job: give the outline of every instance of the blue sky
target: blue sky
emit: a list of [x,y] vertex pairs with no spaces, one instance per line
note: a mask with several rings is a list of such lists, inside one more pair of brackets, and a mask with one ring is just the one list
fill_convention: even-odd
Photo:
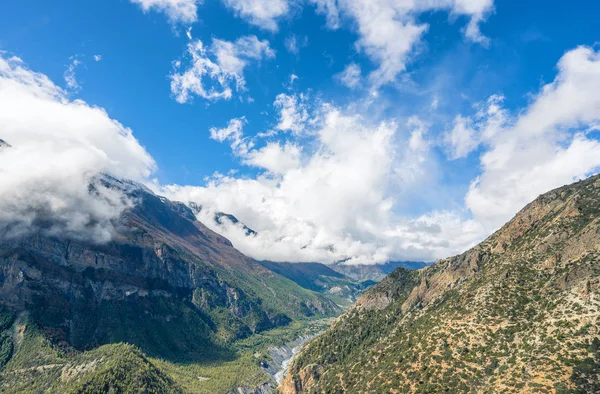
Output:
[[[560,1],[530,2],[479,0],[440,0],[427,3],[395,0],[304,0],[204,0],[67,0],[55,1],[24,0],[5,2],[0,8],[0,50],[23,61],[28,70],[44,74],[63,90],[65,100],[80,100],[105,110],[109,117],[128,127],[157,164],[144,180],[172,198],[198,202],[210,207],[206,212],[223,210],[234,214],[264,235],[265,239],[248,241],[233,225],[223,229],[201,216],[213,229],[230,237],[242,251],[260,259],[332,261],[352,257],[358,262],[380,262],[391,259],[433,259],[463,250],[503,224],[528,200],[549,189],[597,171],[594,104],[587,110],[574,108],[539,133],[548,146],[529,152],[540,141],[525,137],[521,125],[535,122],[562,102],[578,100],[559,86],[562,80],[587,85],[572,73],[583,72],[582,78],[595,78],[574,64],[586,59],[595,67],[600,31],[597,22],[600,4],[581,0],[569,3],[568,11]],[[206,50],[205,57],[219,66],[232,97],[211,100],[189,91],[184,100],[171,87],[172,78],[194,68],[188,46],[200,42]],[[353,194],[329,180],[322,191],[315,191],[313,166],[345,165],[340,158],[349,153],[368,163],[382,155],[387,158],[363,185],[376,191]],[[514,194],[492,202],[497,178],[524,183],[522,168],[494,167],[502,153],[504,161],[537,168],[548,176],[526,188],[514,187]],[[274,104],[278,97],[291,100],[298,117],[288,119],[294,126],[282,129],[282,108]],[[220,41],[241,66],[219,64],[213,39]],[[580,132],[585,129],[584,153],[572,153],[583,161],[574,165],[567,152]],[[326,139],[327,120],[336,110],[348,123],[335,121],[336,140]],[[355,141],[375,148],[352,153],[343,141],[353,141],[351,132],[361,130]],[[558,64],[563,55],[583,47],[589,51],[570,63]],[[423,28],[415,38],[408,37],[409,30],[390,38],[390,28]],[[342,72],[350,66],[361,72],[358,78],[342,80]],[[225,89],[205,75],[199,80],[204,88]],[[262,51],[240,45],[245,36],[263,45]],[[377,130],[389,126],[394,132],[377,138]],[[554,167],[568,168],[558,177],[547,172]],[[545,86],[558,92],[546,100]],[[273,143],[270,157],[260,149]],[[331,167],[331,174],[343,173],[344,168]],[[338,209],[318,206],[322,200]],[[354,167],[346,170],[351,184]],[[69,66],[72,70],[72,86],[68,85]],[[270,197],[278,203],[260,205]],[[279,235],[292,241],[279,243]],[[236,89],[241,77],[245,88]],[[229,66],[236,73],[222,73]],[[496,187],[512,189],[512,183]]]

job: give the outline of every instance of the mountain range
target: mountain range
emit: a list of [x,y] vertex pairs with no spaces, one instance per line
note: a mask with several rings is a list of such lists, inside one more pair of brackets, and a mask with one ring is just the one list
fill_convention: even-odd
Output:
[[[600,342],[599,333],[600,297],[600,175],[546,193],[525,207],[511,221],[480,244],[462,254],[432,263],[395,262],[374,266],[256,261],[237,251],[230,242],[195,219],[202,207],[168,200],[135,183],[103,175],[89,188],[92,194],[98,186],[118,191],[135,203],[121,215],[111,241],[102,243],[44,231],[43,222],[36,233],[0,239],[0,391],[8,393],[144,393],[274,393],[283,373],[280,393],[525,392],[600,393]],[[218,214],[214,220],[238,220],[230,214]],[[286,376],[287,360],[293,355],[293,361]]]
[[[242,343],[263,340],[278,330],[292,332],[301,326],[301,322],[338,315],[342,309],[333,299],[311,288],[304,287],[238,252],[228,240],[210,230],[198,221],[190,207],[156,195],[142,186],[105,175],[94,187],[116,188],[137,203],[122,215],[111,242],[101,244],[39,232],[16,238],[3,237],[0,242],[0,391],[6,393],[39,392],[124,392],[141,387],[148,392],[210,392],[214,388],[223,391],[267,382],[269,378],[259,366],[269,361],[262,356],[246,358],[238,349],[262,349]],[[244,373],[201,385],[197,377],[180,371],[188,365],[225,364],[229,362],[235,368],[245,368]],[[340,274],[335,283],[353,284]]]

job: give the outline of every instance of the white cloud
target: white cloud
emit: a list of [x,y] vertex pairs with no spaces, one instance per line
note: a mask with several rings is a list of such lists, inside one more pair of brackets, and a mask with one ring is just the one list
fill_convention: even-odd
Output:
[[242,92],[246,90],[245,81],[243,71],[252,61],[257,62],[264,58],[273,58],[276,54],[270,47],[268,41],[259,39],[255,36],[244,36],[232,42],[217,39],[213,39],[211,46],[207,48],[201,40],[192,40],[188,45],[187,54],[190,59],[190,63],[185,71],[180,71],[182,64],[180,60],[174,63],[175,71],[170,75],[171,81],[171,90],[178,102],[183,103],[191,101],[194,95],[209,100],[230,99],[233,94],[232,84],[237,92]]
[[470,119],[459,115],[455,118],[452,130],[445,134],[445,142],[448,147],[449,157],[452,160],[466,157],[471,152],[476,149],[479,144],[478,136],[470,123]]
[[589,126],[600,122],[600,53],[586,47],[580,47],[566,53],[558,63],[558,74],[553,82],[544,86],[527,109],[514,119],[508,119],[505,111],[497,108],[493,110],[481,134],[482,141],[488,148],[481,158],[483,173],[472,183],[466,198],[466,205],[473,213],[474,217],[490,231],[495,230],[511,217],[516,211],[543,192],[574,181],[597,171],[600,167],[600,143],[586,134]]
[[238,156],[243,157],[247,156],[249,149],[253,148],[253,143],[245,138],[243,135],[243,128],[247,122],[243,116],[242,118],[237,118],[231,119],[226,127],[220,129],[214,127],[210,129],[210,138],[220,142],[229,141],[232,151]]
[[309,119],[308,110],[307,99],[306,95],[302,94],[299,95],[295,94],[290,95],[282,93],[277,96],[274,105],[279,111],[279,121],[276,127],[277,130],[286,132],[288,131],[297,134],[305,130],[306,124]]
[[[476,106],[474,115],[457,117],[452,128],[442,139],[430,135],[427,122],[414,117],[407,120],[372,122],[356,114],[330,105],[311,105],[306,94],[278,94],[274,105],[278,111],[275,130],[283,132],[264,142],[260,136],[253,138],[243,135],[246,119],[232,119],[224,128],[211,128],[210,138],[229,144],[240,163],[261,169],[256,176],[216,175],[204,187],[174,185],[160,188],[169,197],[206,206],[199,218],[207,225],[230,239],[234,245],[251,257],[281,261],[332,261],[349,258],[351,262],[373,263],[391,260],[441,258],[466,249],[497,228],[539,194],[595,172],[600,168],[600,144],[594,134],[600,124],[600,51],[582,46],[568,52],[559,61],[556,79],[544,86],[525,108],[511,112],[503,107],[503,96],[493,96]],[[132,135],[132,131],[110,118],[104,111],[79,100],[71,101],[65,92],[44,76],[27,69],[18,58],[0,60],[0,137],[13,146],[0,149],[0,231],[14,233],[41,228],[52,233],[70,234],[102,241],[109,239],[118,216],[132,202],[123,199],[123,194],[97,186],[98,193],[91,196],[88,187],[99,171],[145,182],[154,170],[154,161]],[[431,148],[442,140],[451,160],[480,151],[481,174],[472,181],[463,206],[451,210],[430,211],[417,217],[407,217],[403,210],[405,196],[414,195],[435,172],[436,157]],[[205,95],[197,93],[198,86],[189,84],[186,94],[197,94],[203,97],[222,93],[224,89],[243,89],[244,62],[256,61],[268,56],[270,48],[255,37],[237,42],[215,40],[207,50],[198,40],[191,42],[192,69],[199,67],[196,60],[206,62],[188,78],[197,78]],[[227,222],[215,224],[214,212],[230,212],[259,233],[248,237],[243,228]],[[430,195],[444,190],[444,185],[433,185]],[[51,220],[54,226],[44,227]]]
[[337,0],[310,0],[310,2],[316,6],[317,12],[326,16],[327,26],[332,29],[338,29],[340,22],[340,17],[338,8],[337,4]]
[[274,174],[280,174],[299,166],[301,150],[296,144],[288,143],[282,145],[276,142],[270,142],[260,149],[254,149],[255,144],[252,139],[244,136],[243,128],[248,122],[243,116],[242,118],[234,118],[230,120],[225,128],[216,128],[214,127],[210,129],[210,138],[220,142],[229,142],[232,152],[241,159],[243,164],[260,168],[268,171]]
[[102,60],[102,55],[98,55],[100,54],[96,55],[93,56],[94,60],[94,61],[98,62]]
[[67,88],[73,91],[79,91],[81,88],[81,86],[77,80],[75,71],[77,67],[83,63],[81,61],[75,58],[67,67],[64,73],[64,78]]
[[481,34],[479,25],[484,20],[486,15],[493,11],[493,4],[494,0],[454,0],[454,4],[452,9],[454,13],[472,16],[467,26],[464,31],[465,36],[474,42],[479,43],[485,46],[489,45],[489,39]]
[[377,69],[371,73],[370,80],[375,87],[394,81],[398,75],[406,70],[406,66],[425,32],[428,30],[428,24],[418,22],[418,16],[423,13],[438,10],[448,10],[451,14],[468,16],[470,20],[464,31],[466,37],[472,41],[487,44],[489,40],[480,33],[479,25],[493,9],[493,0],[443,0],[421,1],[373,0],[340,0],[336,3],[329,0],[311,0],[317,7],[317,11],[326,14],[329,28],[337,28],[340,24],[340,14],[345,15],[356,22],[356,26],[360,37],[356,43],[357,49],[363,52],[378,65]]
[[171,22],[188,23],[192,23],[197,21],[197,17],[198,5],[203,2],[199,0],[130,0],[131,2],[140,6],[145,13],[151,10],[162,12],[166,14]]
[[[351,263],[372,263],[404,259],[430,260],[458,253],[477,243],[508,220],[527,203],[544,192],[600,170],[600,142],[591,135],[600,123],[600,53],[583,46],[565,54],[558,64],[559,73],[553,82],[543,87],[527,107],[512,114],[503,107],[503,96],[494,96],[476,107],[474,116],[456,118],[454,128],[445,138],[450,158],[462,157],[477,148],[481,151],[481,174],[472,181],[463,206],[445,210],[434,210],[416,217],[406,217],[403,211],[403,201],[424,188],[423,183],[435,175],[436,155],[431,152],[437,138],[430,136],[426,122],[414,117],[405,122],[372,123],[327,104],[307,114],[314,123],[290,122],[288,129],[298,126],[295,140],[283,143],[271,142],[262,148],[251,148],[241,162],[268,170],[255,177],[216,176],[204,187],[169,186],[162,190],[173,198],[201,203],[208,208],[199,217],[207,225],[226,236],[243,252],[255,258],[283,261],[315,261],[328,262],[349,258]],[[216,225],[211,216],[220,211],[231,213],[258,232],[248,237],[241,226],[228,223]],[[425,192],[432,194],[444,193],[444,185],[426,183]]]
[[335,75],[335,79],[336,79],[342,84],[350,88],[354,88],[357,87],[361,80],[361,70],[359,65],[355,63],[350,63],[352,64],[347,65],[343,71]]
[[[390,187],[408,187],[417,180],[430,145],[425,137],[427,130],[419,119],[412,119],[401,129],[395,122],[384,122],[371,125],[359,116],[345,114],[335,107],[324,105],[310,117],[318,120],[308,151],[296,143],[271,142],[262,148],[250,150],[241,162],[269,170],[254,179],[216,176],[204,187],[167,186],[160,191],[176,199],[201,203],[205,208],[199,218],[210,227],[228,237],[238,249],[255,258],[285,261],[315,261],[330,262],[347,258],[352,262],[372,263],[404,258],[429,259],[446,255],[459,244],[463,247],[473,239],[466,236],[456,237],[456,227],[463,224],[455,215],[441,213],[412,219],[397,217],[394,213]],[[242,227],[229,223],[218,225],[212,219],[214,212],[231,212],[259,234],[247,237]],[[237,126],[234,131],[227,131],[218,135],[237,135]],[[454,237],[454,243],[447,242],[450,236]]]
[[[145,181],[154,169],[154,161],[133,136],[132,131],[109,117],[103,109],[91,106],[80,100],[70,101],[66,93],[43,74],[36,73],[27,68],[21,60],[15,57],[9,58],[4,53],[0,58],[0,137],[12,146],[0,151],[0,234],[4,237],[15,236],[34,231],[41,231],[56,235],[65,235],[102,242],[110,239],[116,222],[122,211],[132,203],[117,190],[109,189],[94,181],[99,173],[110,173],[116,176],[139,181]],[[96,189],[90,191],[91,182]]]
[[444,134],[444,143],[448,158],[452,160],[466,157],[483,143],[491,140],[499,134],[509,121],[509,112],[502,108],[504,97],[500,95],[493,95],[484,103],[477,103],[475,106],[477,113],[471,117],[465,117],[461,115],[456,116],[452,129]]
[[289,12],[290,7],[287,0],[223,0],[226,6],[231,9],[241,18],[254,25],[266,30],[275,31],[278,29],[277,20],[285,15]]
[[429,156],[431,144],[427,137],[428,132],[427,125],[417,117],[410,117],[407,122],[407,129],[409,132],[409,137],[395,165],[394,172],[396,180],[402,185],[402,189],[408,189],[413,191],[417,188],[419,184],[427,184],[426,180],[431,170],[429,166]]
[[245,164],[265,169],[273,174],[283,174],[300,166],[301,154],[301,148],[295,144],[287,143],[282,146],[279,142],[269,142],[267,145],[259,149],[253,150],[250,151],[244,161]]

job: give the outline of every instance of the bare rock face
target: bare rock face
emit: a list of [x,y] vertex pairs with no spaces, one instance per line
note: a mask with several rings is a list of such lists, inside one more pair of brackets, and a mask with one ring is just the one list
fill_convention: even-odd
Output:
[[477,246],[461,255],[441,260],[411,275],[400,269],[361,296],[356,305],[345,314],[324,334],[308,344],[298,356],[281,388],[284,393],[323,392],[469,392],[600,392],[600,175],[546,193],[528,205],[501,229]]
[[295,394],[304,392],[308,389],[315,386],[319,378],[323,371],[323,367],[315,365],[307,365],[294,376],[288,375],[282,382],[280,386],[280,392],[283,394]]
[[211,347],[217,335],[223,340],[239,338],[288,323],[303,314],[324,314],[337,310],[337,306],[327,299],[292,286],[285,279],[238,252],[228,240],[213,232],[196,220],[192,211],[183,204],[172,202],[140,187],[132,187],[127,192],[137,204],[123,215],[111,242],[100,244],[38,233],[19,238],[0,238],[0,305],[15,311],[29,311],[38,324],[52,334],[54,340],[80,348],[89,348],[98,344],[125,341],[136,344],[153,355],[199,352]]

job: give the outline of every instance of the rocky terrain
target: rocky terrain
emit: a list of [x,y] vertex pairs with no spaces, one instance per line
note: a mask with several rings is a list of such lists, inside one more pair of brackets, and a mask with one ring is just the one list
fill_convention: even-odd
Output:
[[324,334],[307,344],[296,359],[281,386],[282,393],[400,393],[471,392],[494,393],[534,392],[549,393],[600,393],[600,175],[583,181],[548,192],[529,204],[501,229],[477,246],[458,256],[442,260],[420,271],[408,271],[400,267],[375,287],[365,292],[354,307],[337,320]]

